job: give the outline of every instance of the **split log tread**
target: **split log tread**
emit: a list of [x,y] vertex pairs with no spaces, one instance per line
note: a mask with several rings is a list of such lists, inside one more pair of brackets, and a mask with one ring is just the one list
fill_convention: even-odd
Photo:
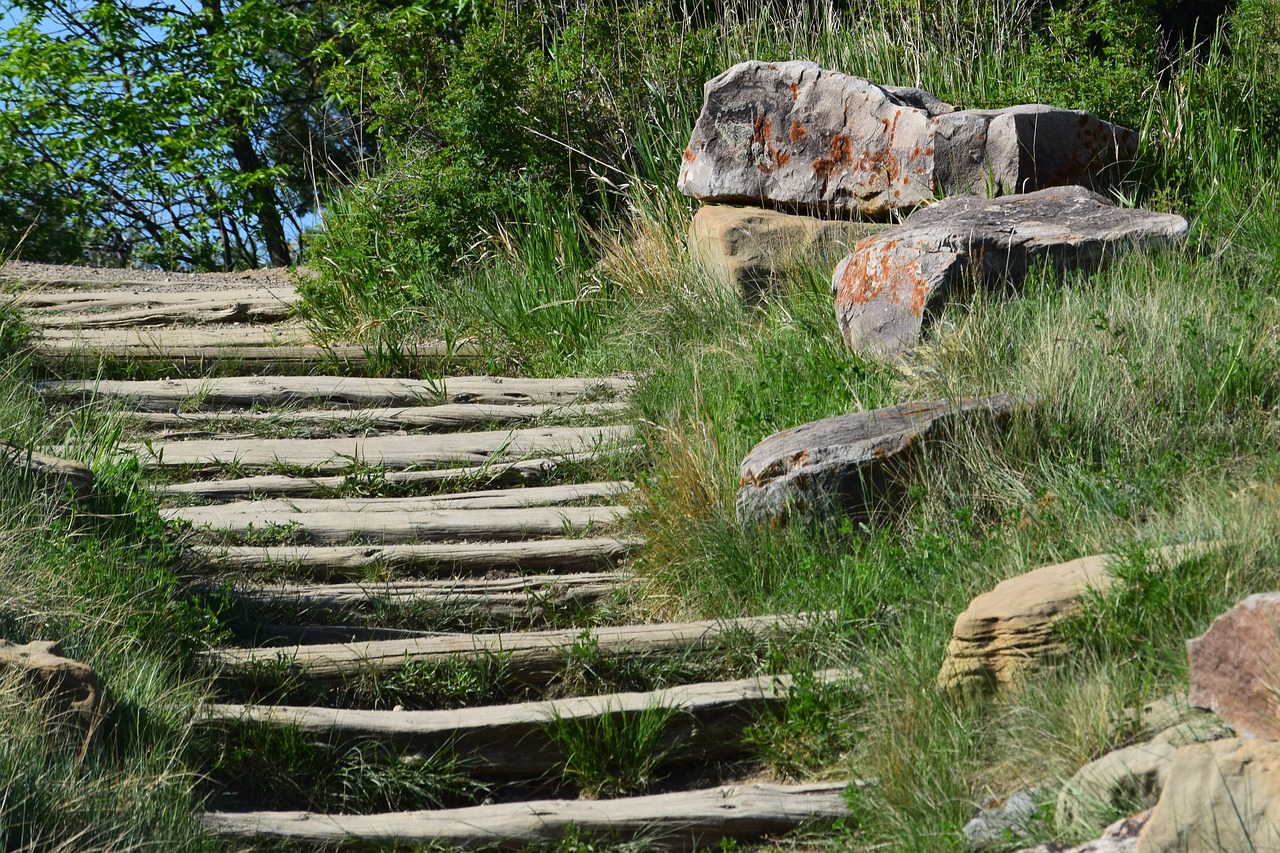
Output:
[[386,487],[402,487],[426,485],[456,480],[473,481],[479,484],[521,484],[544,479],[566,462],[589,464],[611,454],[631,449],[630,445],[623,445],[604,453],[593,452],[557,455],[553,457],[416,471],[380,471],[365,483],[360,476],[340,475],[321,477],[298,477],[286,475],[263,475],[221,480],[203,480],[159,486],[158,491],[164,495],[176,497],[191,497],[229,501],[246,498],[293,497],[315,497],[346,488],[367,485]]
[[421,543],[383,546],[355,545],[324,547],[288,546],[194,546],[190,549],[194,559],[204,568],[229,572],[250,573],[264,569],[286,569],[320,579],[359,578],[374,569],[387,572],[481,575],[494,571],[535,571],[569,573],[612,568],[618,561],[641,545],[640,541],[611,537],[555,538],[515,542],[447,543]]
[[508,460],[544,454],[562,454],[597,451],[606,447],[630,442],[634,435],[631,426],[604,426],[596,427],[548,427],[463,433],[330,438],[324,439],[281,439],[195,440],[126,445],[123,449],[136,455],[144,469],[233,466],[253,470],[287,465],[318,473],[337,473],[357,467],[382,467],[395,470],[417,467],[448,467],[481,465],[494,460]]
[[427,639],[333,644],[302,645],[287,649],[229,648],[208,653],[209,659],[229,674],[285,662],[303,677],[318,680],[342,680],[364,673],[392,673],[414,664],[453,660],[480,661],[500,653],[512,678],[525,683],[542,683],[554,675],[575,645],[585,641],[604,654],[635,656],[715,648],[734,635],[748,634],[762,637],[775,631],[804,627],[813,617],[805,614],[790,616],[763,616],[721,620],[598,627],[587,629],[471,634],[448,634]]
[[[765,676],[728,681],[691,684],[643,692],[630,692],[482,707],[429,711],[376,711],[316,707],[211,705],[206,709],[202,722],[240,722],[293,727],[311,736],[339,746],[373,739],[400,750],[430,754],[446,747],[465,760],[471,774],[481,777],[536,777],[553,770],[565,760],[547,729],[553,721],[595,719],[607,716],[627,720],[643,713],[664,709],[675,712],[658,750],[678,749],[690,758],[712,758],[735,754],[740,749],[742,729],[765,711],[783,704],[789,695],[792,679],[789,675]],[[830,670],[814,674],[817,683],[833,683],[854,677],[848,671]]]
[[129,415],[131,420],[160,427],[191,426],[203,427],[212,424],[259,424],[322,427],[332,432],[347,429],[357,430],[380,429],[425,428],[444,431],[465,429],[491,424],[498,425],[520,423],[549,418],[576,419],[615,416],[625,411],[625,403],[560,404],[447,404],[435,406],[357,409],[313,409],[260,412],[213,411],[209,412],[136,412]]
[[531,575],[509,578],[457,578],[445,580],[411,580],[353,583],[317,584],[238,585],[231,590],[231,596],[250,605],[284,605],[311,613],[352,612],[373,606],[428,604],[451,614],[473,616],[507,624],[535,622],[546,613],[588,607],[615,594],[626,581],[626,575],[616,572],[587,572],[567,575]]
[[561,535],[600,532],[628,514],[629,508],[622,506],[592,506],[588,507],[525,507],[513,509],[445,509],[416,511],[344,512],[312,512],[282,516],[245,514],[220,518],[195,530],[198,535],[207,534],[225,538],[245,539],[274,530],[286,531],[292,541],[320,545],[336,545],[358,540],[388,544],[460,540],[518,540]]
[[234,519],[235,523],[287,523],[292,516],[313,513],[349,513],[394,511],[411,512],[439,509],[491,509],[562,505],[591,500],[623,497],[634,491],[634,484],[627,481],[603,482],[442,494],[424,497],[384,498],[283,499],[235,502],[208,506],[172,508],[160,511],[164,518],[188,521],[195,525],[208,524],[216,527],[228,519]]
[[457,809],[356,816],[290,812],[222,812],[206,814],[204,824],[208,831],[221,836],[262,839],[289,839],[304,843],[332,846],[414,844],[433,843],[466,847],[520,848],[561,839],[571,825],[579,835],[643,840],[647,849],[684,850],[717,843],[723,838],[755,838],[788,832],[807,822],[838,820],[847,814],[846,783],[821,783],[787,786],[756,783],[611,800],[551,800],[487,805]]
[[51,395],[127,399],[142,411],[177,411],[187,409],[194,402],[204,409],[264,407],[315,403],[343,404],[356,407],[414,406],[453,403],[523,404],[550,403],[565,404],[626,395],[635,383],[629,379],[616,377],[544,379],[463,376],[429,380],[310,376],[244,376],[220,378],[197,378],[150,381],[140,380],[81,380],[46,382],[39,386],[42,391]]

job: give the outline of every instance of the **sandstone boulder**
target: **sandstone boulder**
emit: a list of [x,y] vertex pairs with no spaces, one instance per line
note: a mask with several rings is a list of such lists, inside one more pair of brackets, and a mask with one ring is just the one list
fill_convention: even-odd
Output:
[[87,665],[65,657],[58,642],[36,641],[22,645],[0,639],[0,673],[15,671],[34,685],[39,693],[48,698],[56,712],[75,714],[92,725],[96,725],[105,710],[105,696],[92,669]]
[[[963,693],[1008,684],[1045,660],[1067,651],[1056,633],[1056,625],[1081,613],[1086,594],[1091,590],[1105,592],[1115,582],[1107,567],[1114,556],[1101,554],[1043,567],[1001,582],[989,592],[978,595],[958,617],[938,679],[939,689]],[[1208,549],[1204,543],[1163,548],[1158,553],[1161,560],[1173,563]]]
[[1146,809],[1155,805],[1168,777],[1169,768],[1178,747],[1159,741],[1152,741],[1115,750],[1084,766],[1066,783],[1059,794],[1055,816],[1058,827],[1063,830],[1094,829],[1118,810]]
[[1101,188],[1118,182],[1136,156],[1138,134],[1083,112],[1027,104],[1000,110],[957,110],[924,91],[879,85],[802,61],[771,63],[752,61],[736,65],[704,85],[704,104],[682,163],[678,184],[683,193],[709,202],[750,204],[824,215],[858,215],[879,219],[953,193],[1011,194],[1068,184],[1085,184]]
[[1188,223],[1180,216],[1116,207],[1112,202],[1081,187],[1063,187],[996,199],[955,196],[915,212],[899,226],[862,240],[835,269],[832,283],[837,319],[847,344],[862,355],[875,358],[900,358],[918,343],[924,322],[950,300],[974,286],[1017,286],[1032,266],[1045,263],[1058,270],[1095,269],[1120,251],[1181,240],[1188,232]]
[[1242,736],[1280,740],[1280,699],[1276,692],[1280,684],[1280,593],[1273,592],[1252,595],[1216,620],[1202,636],[1187,642],[1190,670],[1190,703],[1212,710]]
[[93,471],[82,463],[24,449],[5,441],[0,441],[0,465],[20,473],[22,477],[29,480],[40,490],[56,495],[70,494],[75,501],[83,501],[92,495],[95,483]]
[[1137,853],[1165,853],[1169,851],[1270,851],[1280,849],[1280,742],[1237,738],[1181,748],[1175,753],[1164,789],[1137,843]]
[[740,523],[779,525],[793,514],[820,517],[841,513],[867,521],[879,510],[894,510],[902,501],[913,458],[921,443],[941,437],[960,420],[973,423],[1002,424],[1027,403],[1009,394],[956,401],[935,400],[902,404],[881,409],[832,417],[779,432],[759,443],[741,463],[736,509]]
[[799,263],[832,264],[848,253],[859,240],[884,227],[872,224],[789,214],[768,209],[722,205],[703,205],[694,216],[689,233],[689,250],[693,259],[714,275],[729,282],[743,296],[751,300],[765,291],[783,275]]

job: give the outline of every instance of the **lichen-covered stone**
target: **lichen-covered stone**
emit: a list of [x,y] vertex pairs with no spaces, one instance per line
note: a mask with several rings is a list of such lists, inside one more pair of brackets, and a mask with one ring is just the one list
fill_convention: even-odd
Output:
[[779,432],[759,443],[742,462],[736,508],[740,523],[778,525],[794,514],[821,517],[843,514],[866,521],[879,511],[892,509],[901,503],[914,454],[922,442],[940,437],[960,419],[974,422],[1005,423],[1014,411],[1026,407],[1026,402],[1009,394],[955,401],[937,400],[907,403],[876,410],[832,417]]
[[1241,736],[1280,739],[1280,701],[1275,690],[1280,683],[1280,592],[1253,594],[1218,618],[1202,636],[1187,642],[1190,670],[1190,704],[1214,711]]
[[802,212],[886,218],[944,195],[967,193],[1021,193],[1056,185],[1081,184],[1102,188],[1118,181],[1136,157],[1138,134],[1083,112],[1032,104],[1002,110],[958,110],[922,90],[880,85],[802,61],[771,63],[751,61],[736,65],[704,85],[704,104],[680,169],[679,188],[688,195],[710,202],[753,204]]
[[847,344],[865,357],[894,359],[905,355],[918,343],[925,319],[972,285],[1000,286],[1019,285],[1032,265],[1047,264],[1057,270],[1095,269],[1120,251],[1180,240],[1188,233],[1188,222],[1177,215],[1119,208],[1104,197],[1074,185],[1001,198],[953,197],[915,212],[898,226],[861,240],[834,271],[832,285],[837,319]]
[[724,205],[704,205],[694,214],[689,233],[689,251],[692,258],[711,274],[728,282],[745,298],[753,299],[769,289],[781,277],[801,263],[833,265],[839,258],[847,254],[859,240],[886,227],[878,224],[791,214],[761,208]]

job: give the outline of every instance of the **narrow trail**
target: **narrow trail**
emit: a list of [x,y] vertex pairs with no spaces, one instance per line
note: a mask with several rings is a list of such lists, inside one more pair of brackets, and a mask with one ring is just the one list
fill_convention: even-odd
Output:
[[[733,673],[732,653],[805,628],[813,618],[800,614],[688,623],[626,624],[627,556],[643,544],[624,533],[636,489],[625,477],[635,434],[623,421],[632,380],[615,377],[536,379],[466,376],[419,379],[370,379],[328,374],[362,371],[369,364],[360,348],[319,346],[292,315],[298,294],[287,284],[237,281],[226,286],[66,281],[23,287],[17,305],[38,335],[34,353],[57,375],[96,375],[41,383],[50,403],[109,406],[129,413],[129,451],[151,474],[188,559],[182,570],[194,593],[218,599],[233,613],[234,637],[204,655],[216,678],[216,699],[197,722],[233,744],[249,730],[289,730],[330,754],[358,751],[401,769],[445,762],[466,780],[429,810],[342,813],[287,809],[250,778],[229,779],[204,820],[208,832],[247,844],[282,838],[308,846],[522,847],[567,837],[637,842],[645,849],[678,849],[776,837],[811,821],[832,821],[845,813],[844,784],[774,785],[753,777],[741,758],[745,730],[787,701],[790,676]],[[661,761],[667,775],[632,795],[592,789],[577,770],[593,755],[618,767]],[[179,379],[134,379],[140,366],[183,374]],[[416,350],[428,361],[445,353],[426,343]],[[832,682],[846,676],[825,671],[814,678]]]

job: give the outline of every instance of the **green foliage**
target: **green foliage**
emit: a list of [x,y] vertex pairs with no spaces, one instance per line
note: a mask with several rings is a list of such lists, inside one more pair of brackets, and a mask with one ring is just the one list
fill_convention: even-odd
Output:
[[562,773],[590,798],[622,797],[641,793],[658,780],[658,770],[673,757],[673,747],[664,745],[664,738],[679,713],[675,708],[654,706],[633,714],[610,713],[581,717],[555,717],[547,723],[547,731],[552,742],[565,756]]

